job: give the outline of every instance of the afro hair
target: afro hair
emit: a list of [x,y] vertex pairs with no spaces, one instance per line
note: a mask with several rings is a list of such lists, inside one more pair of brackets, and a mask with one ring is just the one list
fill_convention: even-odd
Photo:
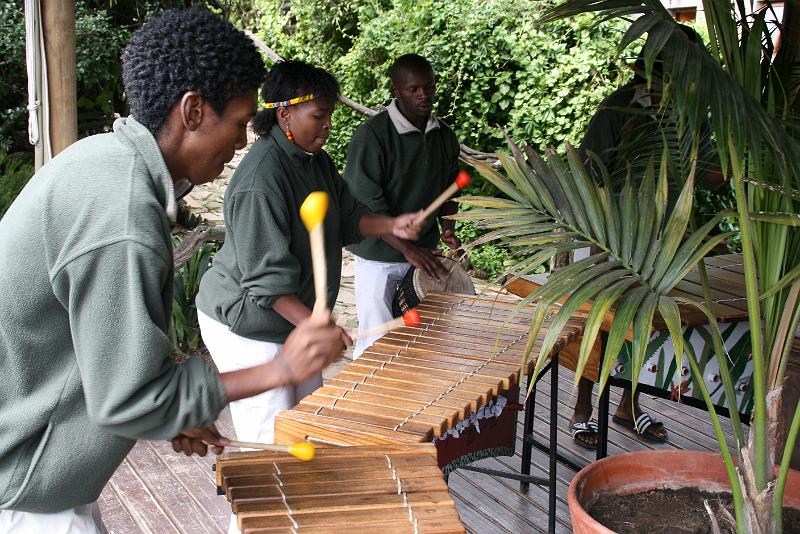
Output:
[[[274,64],[267,75],[262,92],[262,98],[265,103],[283,101],[313,93],[319,99],[328,99],[335,102],[338,98],[340,90],[338,82],[333,75],[321,68],[299,61],[282,61]],[[264,136],[268,134],[275,123],[275,109],[261,109],[253,120],[253,131],[260,136]]]
[[231,98],[242,96],[250,90],[258,88],[265,78],[265,69],[262,58],[251,40],[231,24],[205,9],[168,11],[150,20],[134,33],[123,53],[123,81],[132,116],[156,136],[172,108],[187,91],[196,91],[208,102],[216,113],[221,115]]

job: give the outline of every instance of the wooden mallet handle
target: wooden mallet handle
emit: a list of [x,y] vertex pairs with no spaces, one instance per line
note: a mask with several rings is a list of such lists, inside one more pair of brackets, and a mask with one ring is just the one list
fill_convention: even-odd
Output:
[[301,206],[300,215],[303,222],[309,232],[315,290],[315,304],[312,313],[316,314],[327,308],[327,282],[324,241],[324,229],[323,224],[329,204],[329,198],[326,192],[316,191],[309,194]]
[[462,170],[458,174],[456,180],[431,203],[423,212],[419,217],[416,222],[421,223],[426,219],[459,190],[470,184],[471,180],[469,175],[466,171]]
[[243,441],[233,440],[229,440],[228,446],[264,450],[276,452],[281,452],[290,454],[304,461],[310,461],[315,455],[315,449],[314,445],[306,441],[299,442],[293,445],[277,445]]
[[420,327],[421,321],[419,314],[416,309],[411,309],[400,317],[357,333],[354,339],[371,337],[373,335],[379,333],[384,333],[403,326],[416,327]]

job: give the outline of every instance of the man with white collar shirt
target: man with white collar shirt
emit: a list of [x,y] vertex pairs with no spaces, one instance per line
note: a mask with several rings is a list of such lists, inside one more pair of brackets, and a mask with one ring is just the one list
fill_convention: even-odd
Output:
[[[459,142],[451,128],[431,113],[436,91],[434,70],[426,59],[416,54],[408,54],[398,57],[390,69],[393,100],[386,110],[370,118],[357,129],[350,143],[344,177],[354,197],[367,205],[373,213],[392,216],[423,209],[453,182],[458,172]],[[458,211],[455,202],[447,202],[424,226],[417,241],[411,242],[394,237],[370,238],[348,248],[355,256],[355,291],[359,328],[363,331],[392,319],[391,305],[398,284],[412,265],[435,279],[446,273],[433,254],[440,237],[438,218],[441,225],[441,239],[453,250],[461,246],[454,232],[454,222],[440,218]],[[356,358],[382,334],[357,339],[354,353]]]

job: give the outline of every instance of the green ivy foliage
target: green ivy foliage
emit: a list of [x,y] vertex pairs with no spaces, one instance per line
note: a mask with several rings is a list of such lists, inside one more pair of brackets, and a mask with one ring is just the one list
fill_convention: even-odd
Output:
[[[538,17],[554,0],[356,0],[344,3],[321,0],[255,0],[259,37],[283,57],[309,61],[330,70],[339,80],[344,94],[370,107],[384,106],[391,100],[388,67],[401,54],[415,52],[429,58],[437,74],[438,98],[434,112],[452,126],[463,143],[483,151],[493,151],[504,144],[500,126],[516,139],[540,148],[546,144],[560,145],[566,139],[576,144],[600,100],[628,77],[624,70],[625,58],[617,57],[616,48],[624,25],[617,22],[594,24],[588,16],[537,26]],[[334,130],[326,148],[340,167],[344,166],[347,145],[356,127],[365,117],[341,105],[334,116]]]

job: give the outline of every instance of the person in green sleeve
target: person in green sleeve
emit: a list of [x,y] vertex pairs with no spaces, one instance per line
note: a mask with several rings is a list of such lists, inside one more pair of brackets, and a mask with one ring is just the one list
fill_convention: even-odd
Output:
[[[253,128],[258,137],[232,176],[224,197],[225,243],[202,280],[196,301],[202,336],[219,370],[234,370],[272,360],[296,325],[311,314],[315,299],[314,285],[309,235],[299,215],[300,206],[312,191],[325,191],[331,198],[324,224],[324,238],[327,269],[328,307],[333,307],[339,290],[343,245],[358,242],[366,236],[395,236],[401,239],[415,239],[420,227],[412,224],[418,213],[388,217],[370,213],[366,206],[353,198],[330,157],[323,149],[331,130],[331,118],[339,93],[339,86],[334,77],[323,69],[298,61],[286,61],[275,64],[268,74],[261,94],[266,106],[254,117]],[[239,438],[247,441],[274,442],[274,418],[278,411],[290,408],[323,383],[318,372],[305,383],[275,390],[231,404],[232,419]],[[342,340],[351,343],[348,333],[341,329]]]
[[266,75],[261,56],[246,35],[207,10],[167,12],[149,21],[133,35],[123,54],[123,78],[132,116],[115,121],[112,132],[83,139],[66,149],[35,174],[0,221],[0,426],[0,533],[92,533],[105,531],[95,502],[110,477],[138,439],[171,439],[177,452],[206,454],[205,441],[220,447],[227,443],[214,432],[213,423],[227,402],[304,380],[341,354],[345,347],[340,331],[326,314],[301,324],[284,344],[280,360],[238,372],[220,374],[199,356],[179,365],[171,358],[169,336],[173,279],[170,221],[175,215],[174,187],[186,180],[195,185],[213,180],[246,140],[246,127],[257,109],[256,90]]
[[[391,215],[425,208],[454,181],[458,172],[459,143],[452,129],[431,113],[436,92],[435,77],[432,67],[426,59],[416,54],[406,54],[396,59],[390,70],[393,100],[387,109],[365,121],[356,131],[350,143],[344,177],[354,196],[376,213]],[[412,265],[436,279],[446,272],[431,251],[438,246],[440,235],[436,217],[442,229],[441,238],[452,249],[460,248],[460,243],[453,230],[453,222],[440,217],[456,213],[457,209],[455,202],[447,202],[440,209],[437,216],[426,222],[417,241],[400,239],[394,236],[367,239],[348,248],[355,256],[355,292],[359,329],[363,331],[392,319],[391,305],[398,285]],[[354,351],[356,358],[382,334],[358,338]]]

